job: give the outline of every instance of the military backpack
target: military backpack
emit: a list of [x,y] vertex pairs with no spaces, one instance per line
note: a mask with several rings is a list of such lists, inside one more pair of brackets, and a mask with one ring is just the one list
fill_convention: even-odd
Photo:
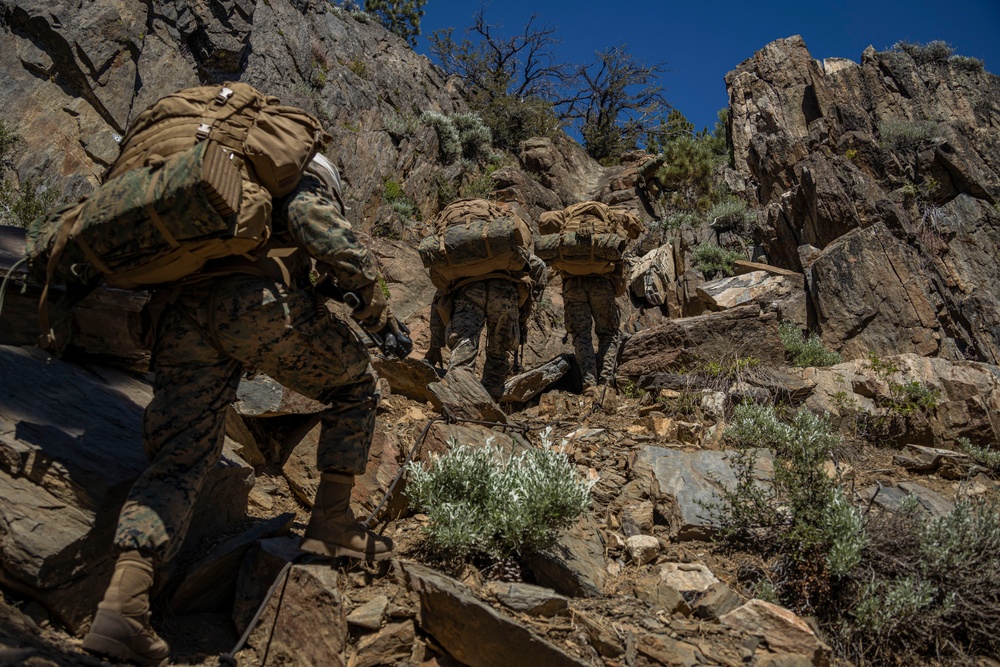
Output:
[[122,141],[120,155],[104,177],[103,184],[85,198],[39,217],[29,226],[26,251],[33,274],[48,283],[96,283],[102,280],[112,287],[132,289],[177,281],[200,270],[211,259],[247,253],[264,244],[270,236],[272,198],[282,197],[293,190],[309,162],[329,138],[316,118],[300,109],[283,105],[244,82],[184,89],[164,97],[139,114]]
[[424,267],[428,269],[433,285],[444,292],[449,292],[460,282],[494,274],[503,274],[513,277],[524,272],[531,245],[532,235],[529,227],[520,217],[506,206],[483,199],[463,199],[446,206],[433,221],[434,232],[422,240],[418,249]]
[[573,276],[609,274],[619,270],[628,241],[639,237],[643,229],[641,222],[634,213],[625,208],[609,206],[600,202],[588,201],[572,205],[560,211],[552,211],[541,214],[539,222],[540,236],[535,245],[535,254],[557,270]]

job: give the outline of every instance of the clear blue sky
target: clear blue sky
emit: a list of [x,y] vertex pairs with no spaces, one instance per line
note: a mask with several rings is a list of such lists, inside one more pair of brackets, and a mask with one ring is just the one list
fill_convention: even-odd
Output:
[[[487,21],[503,26],[502,36],[520,31],[533,12],[539,15],[538,23],[554,25],[561,43],[556,47],[562,61],[580,64],[592,61],[594,52],[625,43],[637,58],[649,64],[665,61],[668,71],[660,78],[667,100],[699,128],[714,126],[718,110],[728,105],[724,75],[772,40],[801,34],[813,58],[842,57],[858,61],[868,44],[884,51],[900,40],[925,43],[936,39],[948,42],[958,54],[982,59],[988,71],[1000,75],[1000,0],[859,0],[818,2],[810,0],[683,2],[632,2],[494,0],[487,11]],[[463,38],[479,0],[427,0],[417,51],[430,56],[426,36],[439,28],[454,27],[456,39]]]

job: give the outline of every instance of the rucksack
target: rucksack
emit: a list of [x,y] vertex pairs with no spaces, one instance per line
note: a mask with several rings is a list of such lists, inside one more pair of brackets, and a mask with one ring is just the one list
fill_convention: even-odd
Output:
[[669,244],[654,249],[639,259],[629,272],[628,280],[630,289],[636,297],[653,306],[661,306],[665,304],[669,293],[673,288],[676,279],[673,255],[673,247]]
[[443,292],[449,292],[457,283],[467,279],[499,273],[513,275],[524,271],[531,245],[532,235],[529,227],[518,215],[505,206],[483,199],[462,199],[448,205],[435,218],[433,224],[434,232],[420,242],[418,249],[424,267],[428,269],[432,283]]
[[26,252],[35,277],[44,276],[45,284],[73,282],[95,284],[103,279],[111,287],[132,289],[177,281],[200,270],[208,260],[250,252],[269,240],[271,229],[271,200],[291,193],[314,154],[330,139],[317,119],[301,109],[280,105],[277,98],[264,95],[248,84],[237,83],[190,88],[165,96],[138,115],[122,142],[120,155],[108,171],[101,186],[80,201],[41,216],[29,226]]
[[540,236],[535,245],[535,253],[550,266],[569,275],[600,275],[614,272],[619,268],[628,241],[637,238],[643,230],[642,223],[636,215],[627,209],[619,207],[612,207],[597,201],[587,201],[572,205],[562,210],[543,213],[539,220]]

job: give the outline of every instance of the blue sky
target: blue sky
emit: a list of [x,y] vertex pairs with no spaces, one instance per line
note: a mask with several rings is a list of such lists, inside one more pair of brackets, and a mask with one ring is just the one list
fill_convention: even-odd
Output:
[[[858,61],[868,44],[884,51],[900,40],[924,43],[938,39],[948,42],[958,54],[981,58],[989,71],[1000,75],[1000,0],[870,0],[830,1],[791,0],[747,2],[720,0],[705,2],[598,2],[594,0],[556,1],[496,0],[487,9],[487,21],[503,26],[502,36],[520,30],[534,11],[539,15],[538,23],[555,25],[561,43],[557,47],[561,61],[583,63],[592,61],[595,51],[622,44],[647,65],[664,61],[668,70],[661,78],[667,100],[699,128],[714,126],[718,110],[728,105],[724,76],[760,48],[776,39],[801,34],[813,58],[842,57]],[[461,38],[480,2],[473,0],[427,0],[417,51],[430,56],[426,36],[438,28],[455,27],[455,38]]]

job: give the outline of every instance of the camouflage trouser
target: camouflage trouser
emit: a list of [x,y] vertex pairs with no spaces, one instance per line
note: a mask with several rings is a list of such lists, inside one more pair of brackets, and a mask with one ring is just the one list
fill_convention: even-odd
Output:
[[344,321],[317,315],[311,293],[257,277],[235,276],[185,289],[160,319],[153,355],[154,395],[144,414],[144,447],[151,464],[135,483],[121,512],[115,539],[116,546],[124,550],[135,549],[160,561],[169,559],[179,547],[189,523],[195,498],[222,451],[226,407],[234,401],[244,365],[267,374],[291,389],[331,406],[319,414],[322,423],[317,462],[319,470],[363,474],[373,433],[378,393],[367,350]]
[[[572,337],[576,359],[581,369],[585,386],[592,386],[613,380],[615,356],[618,347],[621,313],[615,298],[615,290],[611,280],[603,276],[563,276],[563,294],[566,330]],[[592,329],[597,334],[598,344],[596,356],[593,345]]]
[[447,329],[448,346],[451,351],[449,367],[473,369],[478,351],[480,335],[485,324],[487,332],[486,356],[483,371],[482,384],[495,399],[501,398],[506,379],[513,365],[513,355],[519,343],[519,299],[516,286],[512,282],[501,279],[489,279],[464,286],[455,291],[451,319]]

